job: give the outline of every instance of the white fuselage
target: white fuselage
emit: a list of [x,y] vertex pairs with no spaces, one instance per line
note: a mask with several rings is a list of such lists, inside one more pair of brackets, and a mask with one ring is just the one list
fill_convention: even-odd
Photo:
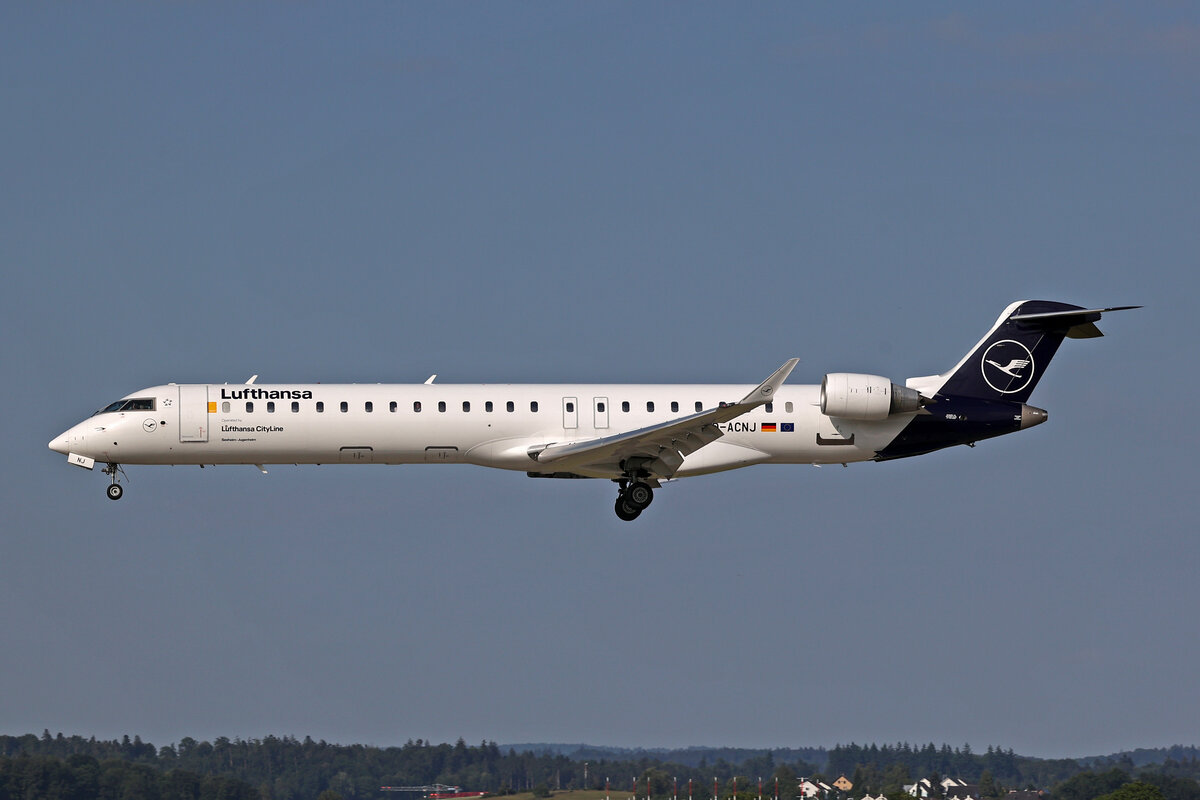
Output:
[[[594,440],[663,423],[739,399],[748,388],[734,385],[287,384],[283,385],[211,384],[167,384],[127,395],[133,408],[100,411],[53,440],[51,448],[110,464],[194,464],[463,463],[530,472],[545,472],[530,453],[548,445]],[[874,423],[826,417],[819,409],[819,385],[783,386],[771,402],[719,426],[723,437],[687,456],[673,477],[697,475],[762,463],[845,463],[873,459],[913,417],[908,413]],[[619,478],[619,470],[584,471],[586,477]]]

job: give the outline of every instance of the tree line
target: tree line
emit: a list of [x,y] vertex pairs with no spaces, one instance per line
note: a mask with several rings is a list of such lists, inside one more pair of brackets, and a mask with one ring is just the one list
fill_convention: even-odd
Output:
[[797,757],[800,751],[687,750],[687,757],[672,761],[649,751],[621,751],[593,748],[569,754],[565,749],[503,751],[495,742],[438,744],[417,739],[395,748],[335,744],[292,736],[198,741],[189,737],[159,748],[136,737],[110,741],[45,732],[41,735],[0,736],[0,798],[143,798],[293,800],[379,798],[381,786],[446,784],[497,795],[534,791],[541,797],[557,790],[609,788],[612,800],[624,800],[636,790],[637,797],[686,799],[689,786],[694,800],[711,800],[715,781],[719,800],[758,800],[758,779],[763,778],[763,798],[774,800],[777,784],[780,800],[794,800],[798,779],[806,777],[830,783],[845,774],[856,785],[849,795],[832,794],[823,800],[849,800],[882,793],[895,800],[903,786],[923,777],[951,776],[979,784],[985,798],[1000,798],[1010,789],[1050,789],[1054,800],[1094,800],[1135,783],[1159,793],[1154,797],[1110,798],[1106,800],[1200,800],[1200,762],[1193,751],[1175,751],[1160,764],[1143,764],[1138,773],[1130,756],[1087,761],[1036,759],[994,747],[975,754],[969,746],[839,745],[827,751],[807,750],[804,755],[825,756],[822,762]]
[[216,775],[203,775],[180,769],[165,771],[146,765],[118,759],[100,761],[89,755],[78,754],[65,757],[23,754],[0,758],[0,800],[214,800],[260,800],[260,793],[249,784],[236,778]]

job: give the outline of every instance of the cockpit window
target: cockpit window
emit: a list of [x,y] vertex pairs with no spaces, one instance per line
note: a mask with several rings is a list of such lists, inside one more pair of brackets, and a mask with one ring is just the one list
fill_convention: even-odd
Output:
[[97,411],[94,415],[113,412],[138,411],[155,411],[155,398],[132,398],[117,401]]

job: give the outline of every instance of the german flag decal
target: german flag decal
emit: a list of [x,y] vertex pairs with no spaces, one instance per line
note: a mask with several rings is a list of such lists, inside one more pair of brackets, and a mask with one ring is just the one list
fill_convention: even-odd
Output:
[[761,428],[762,432],[776,432],[777,428],[777,424],[772,422],[770,423],[762,423]]

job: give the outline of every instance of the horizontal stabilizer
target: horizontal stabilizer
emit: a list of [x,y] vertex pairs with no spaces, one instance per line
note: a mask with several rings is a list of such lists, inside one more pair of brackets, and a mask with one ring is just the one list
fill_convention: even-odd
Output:
[[1063,330],[1065,337],[1075,339],[1101,338],[1103,334],[1095,324],[1105,312],[1136,309],[1142,306],[1122,306],[1093,309],[1083,309],[1014,315],[1009,319],[1028,324],[1032,324],[1049,329]]
[[1098,315],[1106,312],[1124,310],[1129,310],[1141,308],[1143,306],[1123,306],[1119,307],[1111,307],[1095,309],[1078,309],[1040,313],[1018,314],[1011,316],[1010,319],[1017,320],[1023,320],[1080,317],[1087,315]]

